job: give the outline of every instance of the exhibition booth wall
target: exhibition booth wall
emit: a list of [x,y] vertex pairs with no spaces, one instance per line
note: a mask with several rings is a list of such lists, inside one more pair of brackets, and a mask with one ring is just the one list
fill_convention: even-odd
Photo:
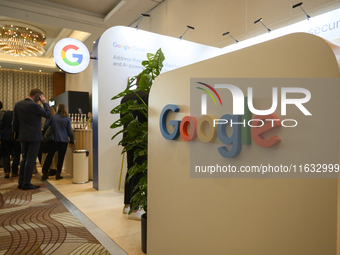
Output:
[[[305,20],[283,28],[275,30],[221,49],[194,43],[188,41],[125,27],[114,27],[107,30],[96,43],[92,54],[92,68],[87,68],[83,75],[73,75],[66,78],[67,84],[78,84],[77,86],[89,84],[91,78],[88,74],[92,71],[92,89],[94,142],[93,140],[94,152],[93,179],[95,188],[100,190],[115,189],[119,186],[120,172],[122,162],[121,147],[117,146],[120,136],[111,142],[111,138],[115,132],[109,126],[119,118],[109,112],[120,103],[119,100],[111,101],[112,97],[124,90],[130,77],[137,75],[142,69],[141,61],[146,60],[146,53],[155,53],[160,47],[163,51],[166,58],[162,72],[168,71],[220,55],[232,52],[294,32],[303,32],[315,34],[329,40],[337,38],[340,25],[338,18],[340,14],[340,9],[332,11],[315,17],[310,20]],[[126,165],[124,165],[122,177],[126,172]],[[75,78],[81,82],[74,83]],[[124,177],[121,185],[124,186]]]
[[[147,52],[154,54],[160,47],[165,55],[164,67],[162,71],[165,72],[210,58],[220,54],[220,49],[170,37],[126,27],[114,27],[109,29],[99,38],[94,47],[92,54],[93,60],[92,92],[93,126],[93,178],[94,188],[100,190],[117,189],[119,182],[120,172],[122,161],[122,147],[117,145],[121,138],[110,139],[116,132],[110,129],[111,124],[118,119],[119,116],[110,114],[111,110],[120,103],[120,100],[111,101],[111,98],[121,92],[126,88],[129,77],[138,75],[143,69],[141,62],[146,59]],[[124,183],[126,170],[124,171],[122,183]]]
[[[156,80],[150,93],[149,106],[148,196],[148,254],[281,254],[339,254],[339,190],[338,173],[331,176],[335,178],[320,178],[316,175],[291,176],[282,178],[274,173],[268,177],[242,178],[232,178],[234,175],[213,177],[205,173],[200,177],[192,176],[191,168],[195,157],[192,153],[193,146],[205,146],[204,154],[198,158],[216,158],[239,168],[243,164],[293,164],[329,163],[333,166],[339,163],[339,120],[338,83],[339,73],[338,48],[319,37],[305,33],[297,33],[282,37],[161,74]],[[242,150],[237,157],[224,158],[219,155],[218,148],[223,144],[218,140],[205,144],[197,139],[188,143],[183,137],[184,130],[178,138],[167,138],[161,128],[164,109],[170,105],[178,107],[178,112],[169,111],[166,119],[166,129],[169,134],[173,133],[176,127],[173,121],[180,121],[186,116],[201,117],[193,114],[191,88],[200,80],[208,84],[209,78],[228,79],[233,82],[237,82],[237,78],[249,78],[248,88],[254,86],[254,104],[260,109],[269,109],[271,104],[271,91],[256,91],[256,82],[260,78],[275,78],[280,80],[293,79],[295,84],[290,86],[285,83],[284,87],[302,87],[311,92],[311,97],[306,106],[313,116],[305,116],[298,107],[289,106],[287,116],[283,116],[280,105],[274,113],[278,119],[298,119],[296,127],[278,127],[262,139],[266,140],[274,136],[280,137],[281,142],[271,147],[262,147],[255,142],[242,146]],[[231,114],[232,101],[230,97],[220,97],[227,114]],[[320,82],[316,84],[298,83],[307,79]],[[246,96],[246,86],[240,85],[240,88]],[[270,103],[263,106],[262,99]],[[208,114],[212,106],[208,103]],[[331,84],[323,83],[331,79]],[[279,84],[271,85],[280,88]]]
[[[185,142],[182,135],[173,140],[166,139],[160,128],[161,111],[168,105],[177,106],[180,112],[170,112],[166,119],[166,128],[171,134],[175,129],[167,121],[172,120],[179,121],[195,112],[192,107],[192,85],[198,81],[208,82],[210,78],[281,79],[333,79],[338,84],[340,60],[339,47],[314,35],[318,30],[320,36],[330,39],[334,38],[334,32],[322,23],[339,25],[336,19],[339,9],[330,15],[311,23],[303,22],[292,30],[309,32],[286,35],[289,30],[283,30],[279,33],[263,34],[257,43],[246,42],[220,49],[126,27],[114,27],[108,30],[97,40],[93,52],[92,98],[93,110],[93,187],[99,190],[117,189],[122,162],[122,147],[118,145],[119,137],[110,140],[115,133],[109,126],[119,118],[109,112],[121,102],[110,99],[125,89],[129,78],[138,74],[143,68],[141,64],[147,53],[155,53],[160,47],[165,54],[163,73],[156,80],[151,91],[149,103],[148,232],[148,254],[220,254],[222,250],[234,254],[336,254],[339,226],[337,213],[339,209],[338,178],[311,178],[304,176],[278,178],[274,176],[262,178],[226,178],[222,176],[192,176],[193,143]],[[232,163],[239,168],[243,164],[261,163],[295,164],[299,161],[337,164],[339,155],[338,144],[339,117],[338,86],[331,82],[326,89],[315,83],[308,88],[313,96],[308,105],[313,113],[313,119],[299,119],[297,127],[290,130],[280,127],[269,133],[280,137],[282,142],[270,148],[263,148],[254,142],[249,146],[243,146],[242,151]],[[209,150],[201,156],[216,159],[218,140],[202,147]],[[254,102],[259,109],[270,106],[272,93],[266,91],[264,103],[254,94]],[[232,107],[233,100],[223,100],[225,107]],[[301,108],[293,108],[293,117],[299,116]],[[246,96],[247,85],[240,86]],[[124,162],[123,185],[127,168]],[[281,93],[285,85],[277,85]],[[282,119],[278,106],[277,117]],[[266,87],[259,86],[263,92]]]

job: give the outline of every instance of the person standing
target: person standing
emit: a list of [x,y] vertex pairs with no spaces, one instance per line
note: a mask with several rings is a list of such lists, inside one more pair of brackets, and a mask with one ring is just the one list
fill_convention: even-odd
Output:
[[[16,103],[14,107],[13,124],[13,130],[15,138],[18,138],[21,144],[22,159],[20,165],[18,188],[24,190],[35,189],[41,187],[31,184],[32,174],[35,166],[40,144],[43,139],[41,129],[41,116],[47,119],[51,118],[51,115],[48,104],[41,90],[37,89],[32,89],[27,98]],[[38,101],[42,101],[43,107],[39,105]]]
[[92,121],[93,123],[92,117],[92,113],[90,112],[88,112],[87,117],[88,115],[88,120],[86,122],[84,126],[85,126],[85,129],[92,129]]
[[47,121],[44,126],[44,131],[52,124],[54,138],[52,143],[49,147],[47,156],[42,169],[43,177],[42,175],[42,180],[47,180],[49,175],[48,171],[52,162],[55,152],[58,152],[58,158],[57,169],[56,180],[64,178],[60,175],[62,169],[63,163],[67,148],[68,142],[70,137],[70,143],[71,147],[74,143],[74,140],[71,125],[71,121],[68,115],[66,105],[60,102],[57,107],[57,114],[53,115],[52,119],[48,120]]
[[[48,151],[48,150],[52,145],[53,147],[53,140],[49,141],[42,141],[41,143],[39,153],[41,150],[41,159],[40,163],[42,167],[43,167]],[[51,164],[50,169],[48,172],[48,176],[55,176],[57,172],[58,154],[58,152],[56,152],[54,156]],[[52,119],[55,114],[56,113],[53,107],[51,106],[50,105],[50,110]],[[47,121],[45,118],[41,118],[44,119],[44,123],[42,126],[43,132],[43,136],[45,133],[44,126]]]
[[[4,154],[3,150],[3,146],[1,144],[1,139],[0,140],[0,168],[3,167],[3,158],[2,158]],[[1,109],[3,108],[3,104],[1,100],[0,103],[0,120],[3,115],[4,113],[5,112]],[[0,138],[1,138],[1,134],[2,135],[0,131]]]
[[[123,214],[128,214],[130,210],[132,197],[136,192],[135,188],[138,184],[143,175],[142,173],[139,173],[134,175],[134,176],[130,178],[129,182],[125,182],[124,195],[124,201]],[[148,105],[148,94],[141,90],[137,90],[134,94],[127,95],[122,98],[121,104],[125,103],[131,100],[136,100],[140,104],[142,103],[141,98],[145,104]],[[138,163],[141,166],[146,159],[146,156],[139,156],[134,160],[135,155],[135,149],[131,149],[127,151],[127,165],[128,171],[134,164],[134,162]],[[128,216],[129,219],[137,220],[141,220],[141,216],[144,212],[140,210],[133,210]],[[147,119],[140,111],[136,110],[132,113],[134,118],[137,118],[140,123],[143,123],[147,121]],[[138,88],[140,76],[138,76],[136,84]],[[128,172],[126,174],[126,180],[130,177]],[[125,123],[124,128],[126,128],[129,123]],[[123,137],[125,137],[127,133],[123,133]],[[121,114],[121,118],[124,117],[124,114]]]
[[3,104],[1,100],[0,103],[0,120],[3,115],[4,113],[5,112],[1,109],[3,108]]
[[21,150],[19,141],[14,140],[13,135],[12,127],[13,111],[6,111],[2,117],[0,123],[0,131],[2,131],[1,142],[1,143],[3,147],[4,154],[3,161],[4,166],[5,178],[9,178],[10,172],[10,156],[13,155],[12,172],[12,177],[17,177],[18,175],[18,167],[20,159],[20,154]]

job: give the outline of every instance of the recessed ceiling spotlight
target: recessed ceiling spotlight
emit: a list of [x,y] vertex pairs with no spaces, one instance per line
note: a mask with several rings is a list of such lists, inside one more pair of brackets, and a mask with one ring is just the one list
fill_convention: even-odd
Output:
[[41,70],[38,71],[41,72]]
[[22,70],[22,68],[19,69]]

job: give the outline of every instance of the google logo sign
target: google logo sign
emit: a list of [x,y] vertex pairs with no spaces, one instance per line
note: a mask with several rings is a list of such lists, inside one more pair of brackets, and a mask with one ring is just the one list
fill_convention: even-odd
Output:
[[53,59],[57,66],[64,71],[70,73],[79,73],[83,71],[88,67],[90,60],[90,55],[88,50],[86,46],[80,41],[76,39],[72,38],[65,38],[59,41],[58,41],[54,48],[53,53]]
[[[205,83],[199,82],[195,82],[195,87],[207,93],[212,99],[217,106],[217,103],[209,89],[217,96],[222,107],[222,101],[215,88],[219,89],[222,93],[225,91],[232,94],[233,109],[232,110],[233,114],[226,113],[220,114],[225,111],[221,108],[219,119],[207,114],[207,105],[206,94],[201,94],[201,116],[198,120],[193,116],[186,116],[181,120],[171,120],[167,121],[167,117],[170,112],[179,112],[180,108],[176,105],[169,104],[164,107],[161,113],[159,121],[159,126],[163,137],[168,140],[176,140],[180,135],[184,141],[193,141],[198,137],[201,142],[206,143],[214,142],[217,137],[224,144],[229,146],[220,146],[217,151],[225,158],[233,158],[238,156],[241,151],[242,145],[251,145],[250,136],[257,145],[263,147],[273,147],[282,141],[277,135],[268,135],[270,138],[265,138],[264,134],[279,127],[290,128],[296,127],[299,123],[294,119],[279,119],[275,114],[280,99],[281,103],[281,116],[287,116],[287,106],[289,105],[291,110],[295,106],[297,111],[302,113],[306,116],[313,116],[304,105],[310,101],[311,97],[311,92],[307,89],[300,87],[280,87],[281,97],[278,96],[278,87],[272,87],[272,105],[270,109],[262,110],[255,108],[253,102],[253,87],[247,87],[247,96],[245,97],[242,90],[235,85],[223,83],[218,83],[213,87]],[[229,124],[233,131],[231,135],[228,134],[227,129]],[[169,133],[168,126],[172,128],[173,132]],[[196,83],[205,87],[197,87]],[[291,95],[296,93],[295,97]],[[190,127],[190,132],[187,131]],[[195,97],[192,95],[191,99]]]
[[66,56],[66,52],[70,49],[73,49],[77,51],[79,48],[75,45],[66,45],[62,50],[61,54],[63,61],[67,64],[71,66],[75,66],[80,65],[83,59],[83,55],[81,54],[73,54],[73,58],[77,58],[77,60],[76,61],[72,61],[68,60]]
[[136,46],[132,46],[120,44],[116,42],[114,42],[113,45],[116,49],[117,48],[125,50],[131,50],[136,51],[145,52],[145,48],[140,48]]

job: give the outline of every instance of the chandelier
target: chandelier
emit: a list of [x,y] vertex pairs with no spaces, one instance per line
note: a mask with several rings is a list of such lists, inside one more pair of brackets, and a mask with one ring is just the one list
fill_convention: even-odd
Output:
[[0,21],[0,52],[3,53],[9,54],[16,57],[34,57],[44,55],[45,51],[42,46],[46,45],[45,36],[45,32],[38,28],[30,26],[26,26],[25,24],[20,24],[16,25],[15,23],[8,21]]

